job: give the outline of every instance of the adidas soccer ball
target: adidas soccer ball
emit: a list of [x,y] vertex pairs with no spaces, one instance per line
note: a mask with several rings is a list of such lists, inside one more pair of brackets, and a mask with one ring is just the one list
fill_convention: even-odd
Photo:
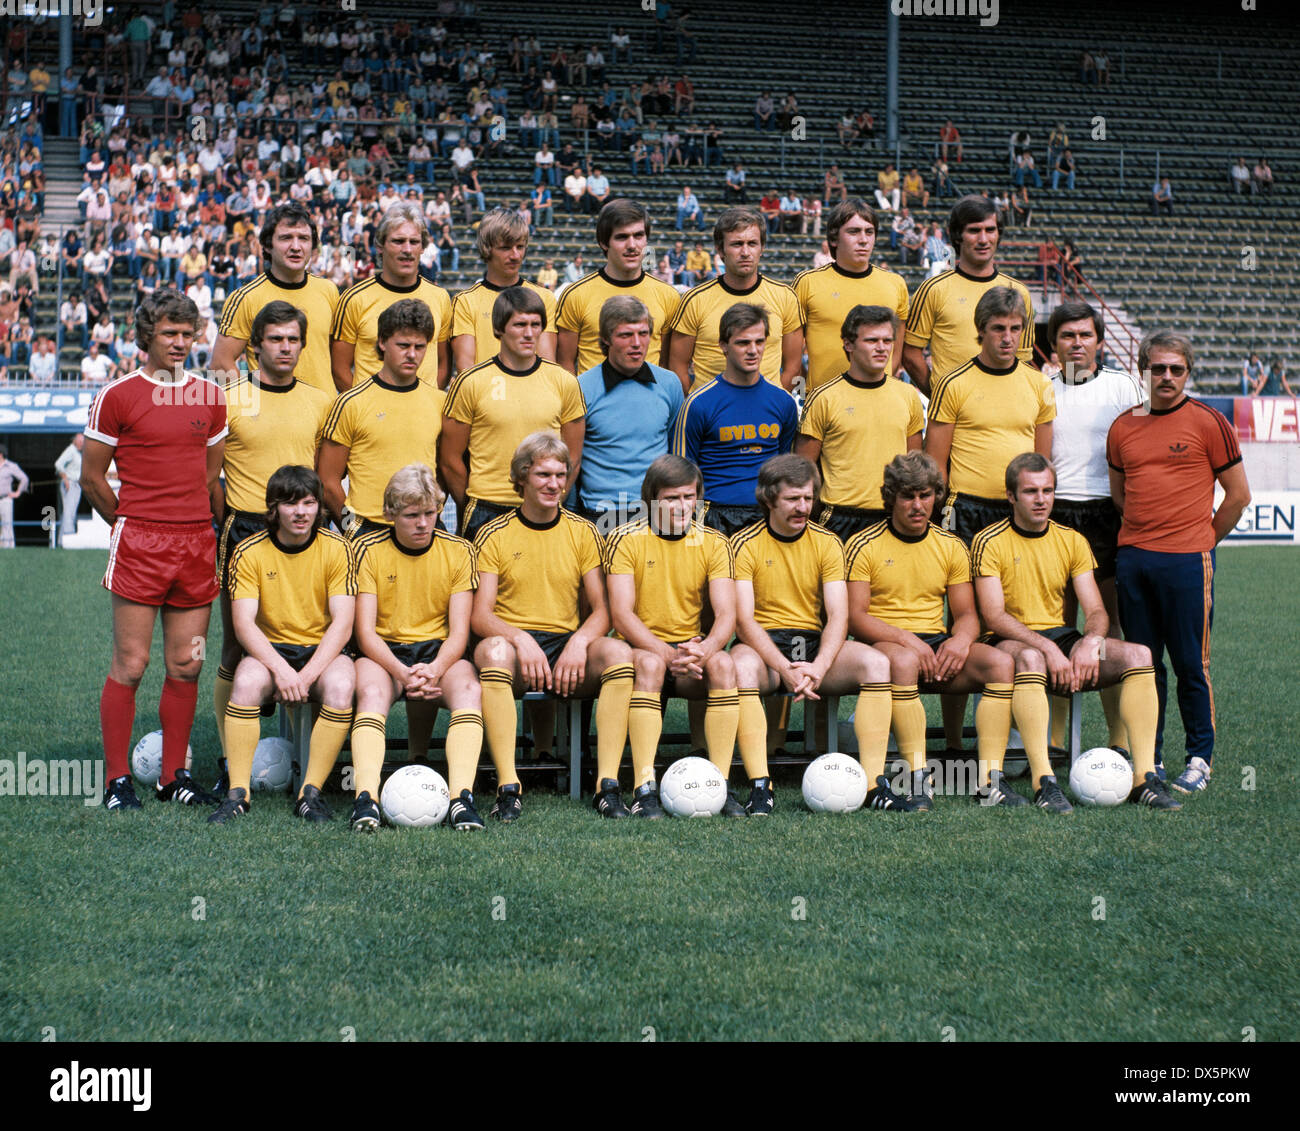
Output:
[[[160,778],[162,757],[162,730],[157,730],[144,735],[136,745],[131,756],[131,764],[133,776],[144,785],[156,786]],[[192,769],[192,747],[187,747],[185,768]]]
[[260,740],[255,749],[252,766],[251,783],[254,791],[282,793],[288,790],[292,779],[294,750],[293,745],[288,739],[280,737],[268,737]]
[[1115,806],[1125,801],[1133,788],[1133,767],[1124,756],[1107,747],[1099,747],[1083,752],[1071,766],[1069,781],[1070,790],[1081,804],[1092,806]]
[[676,817],[708,817],[717,815],[722,809],[727,797],[726,782],[715,766],[706,759],[698,757],[684,757],[673,763],[662,776],[659,787],[661,801],[668,813]]
[[857,760],[842,753],[834,752],[819,756],[808,765],[802,780],[802,793],[808,808],[815,812],[849,813],[857,810],[864,803],[868,790],[867,776]]
[[426,765],[409,765],[401,768],[391,775],[381,791],[380,803],[383,814],[390,824],[405,827],[420,828],[438,825],[446,816],[450,803],[449,788],[441,774]]

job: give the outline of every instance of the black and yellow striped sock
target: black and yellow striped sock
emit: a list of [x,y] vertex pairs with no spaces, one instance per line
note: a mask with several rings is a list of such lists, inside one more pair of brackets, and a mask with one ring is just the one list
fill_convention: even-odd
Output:
[[746,776],[749,780],[768,777],[767,718],[762,700],[757,689],[739,689],[737,740]]
[[975,717],[979,765],[979,783],[982,788],[990,783],[989,774],[993,771],[1001,772],[1011,727],[1013,684],[990,683],[985,686],[976,708]]
[[484,716],[479,710],[456,710],[452,712],[446,738],[446,752],[449,792],[453,798],[459,796],[460,792],[467,789],[472,793],[484,736]]
[[634,692],[630,700],[628,725],[634,774],[634,788],[655,779],[654,764],[662,731],[661,696],[652,692]]
[[226,755],[225,720],[233,682],[233,672],[222,666],[218,666],[213,692],[214,716],[219,742],[223,756]]
[[[925,767],[926,719],[924,707],[920,700],[917,685],[896,685],[890,684],[892,728],[899,753],[906,759],[912,772]],[[868,775],[870,785],[874,787],[876,777],[884,773],[885,758],[882,754],[878,769],[863,762],[864,769]]]
[[335,764],[344,741],[348,734],[352,716],[351,709],[338,709],[322,706],[318,717],[312,729],[310,738],[308,764],[303,785],[312,785],[323,791],[327,779]]
[[251,796],[251,774],[255,751],[260,738],[260,708],[256,706],[240,706],[228,703],[225,712],[226,753],[229,788],[243,788]]
[[1052,774],[1047,742],[1050,716],[1046,687],[1047,679],[1045,672],[1022,672],[1015,674],[1012,695],[1012,712],[1023,743],[1030,766],[1033,784],[1036,790],[1043,776]]
[[1144,784],[1146,773],[1155,771],[1155,742],[1158,723],[1158,697],[1153,666],[1143,666],[1125,670],[1119,684],[1119,712],[1131,744],[1128,748],[1133,760],[1135,786]]
[[497,773],[498,785],[515,784],[519,781],[515,763],[517,724],[512,674],[509,670],[489,667],[480,672],[484,728],[491,758]]
[[357,796],[367,791],[373,799],[378,799],[383,765],[386,748],[386,714],[359,711],[353,720],[351,733],[352,759],[354,770],[354,788]]
[[702,718],[709,761],[722,773],[724,781],[728,779],[736,744],[740,713],[740,698],[737,689],[709,689],[707,696],[707,704]]
[[884,774],[893,708],[893,690],[889,682],[860,684],[854,719],[854,732],[857,740],[859,761],[868,777],[869,788],[874,788],[876,777]]
[[610,666],[601,673],[600,680],[601,686],[595,710],[597,749],[597,780],[617,779],[629,728],[629,715],[634,683],[634,668],[630,662]]

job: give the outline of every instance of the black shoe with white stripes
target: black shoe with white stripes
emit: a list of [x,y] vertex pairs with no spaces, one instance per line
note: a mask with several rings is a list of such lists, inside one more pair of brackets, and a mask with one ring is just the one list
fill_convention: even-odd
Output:
[[990,772],[990,784],[972,795],[972,800],[984,806],[1018,807],[1030,805],[1029,801],[1007,784],[1003,772],[994,770]]
[[333,814],[321,796],[319,788],[310,784],[304,786],[301,794],[294,804],[293,810],[295,815],[312,823],[322,823],[333,819]]
[[630,812],[622,798],[617,779],[602,779],[599,783],[599,789],[593,800],[593,806],[602,817],[616,819],[630,816]]
[[643,784],[635,789],[633,802],[630,808],[631,814],[635,817],[652,820],[664,818],[665,814],[660,803],[659,793],[655,782],[651,781]]
[[374,832],[380,827],[380,807],[367,791],[362,791],[355,799],[350,819],[350,826],[352,830],[360,832]]
[[124,775],[107,783],[103,801],[104,808],[111,811],[132,809],[139,810],[142,806],[134,791],[130,775]]
[[160,802],[175,802],[192,806],[215,806],[219,804],[219,799],[202,788],[187,769],[178,769],[172,781],[164,786],[160,783],[155,790],[156,799]]
[[224,824],[233,819],[248,814],[250,807],[246,792],[243,788],[236,788],[228,791],[227,799],[208,817],[208,823]]
[[1073,812],[1073,807],[1066,797],[1054,775],[1044,775],[1040,780],[1040,787],[1035,793],[1034,804],[1051,812],[1062,814],[1068,814]]
[[452,829],[458,831],[470,831],[481,830],[485,828],[485,823],[475,807],[473,795],[469,789],[461,791],[459,795],[452,799],[449,809],[447,821]]
[[1128,797],[1129,802],[1163,810],[1178,810],[1182,807],[1181,802],[1172,797],[1166,782],[1160,780],[1154,772],[1147,772],[1144,783],[1134,788]]
[[866,797],[865,808],[903,812],[912,812],[915,808],[913,804],[909,799],[894,792],[890,787],[886,775],[879,775],[876,780],[876,786],[869,791]]

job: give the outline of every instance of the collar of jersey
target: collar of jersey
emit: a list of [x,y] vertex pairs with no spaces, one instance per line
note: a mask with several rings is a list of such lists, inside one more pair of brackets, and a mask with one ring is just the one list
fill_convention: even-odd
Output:
[[754,285],[744,289],[733,288],[727,284],[724,277],[720,276],[718,278],[719,285],[726,293],[737,296],[744,296],[753,294],[758,290],[763,281],[763,277],[761,273],[757,273]]
[[521,507],[517,507],[515,511],[521,523],[529,529],[543,531],[553,529],[560,521],[563,507],[559,509],[554,519],[545,523],[537,523],[527,518],[524,514]]
[[485,274],[480,281],[485,288],[494,292],[499,292],[507,288],[505,286],[523,286],[526,281],[522,274],[519,275],[514,283],[504,286],[490,283]]
[[1181,400],[1176,404],[1166,409],[1161,409],[1149,408],[1150,415],[1167,415],[1176,411],[1185,405],[1191,399],[1185,393]]
[[645,277],[644,269],[636,279],[628,281],[614,279],[609,275],[603,266],[596,272],[605,282],[612,286],[620,288],[631,288],[635,287],[641,283]]
[[419,549],[414,549],[403,546],[397,538],[395,528],[391,534],[391,540],[394,545],[399,551],[408,556],[415,557],[423,556],[431,549],[437,536],[436,529],[433,531],[428,545]]
[[656,380],[648,362],[643,362],[637,370],[630,374],[625,374],[614,369],[607,358],[601,364],[602,378],[607,392],[626,380],[646,385],[652,385]]
[[891,534],[898,540],[905,543],[914,544],[925,540],[928,535],[931,523],[927,522],[926,526],[922,533],[918,535],[908,535],[900,531],[892,524],[892,516],[886,519],[887,526]]
[[996,266],[991,274],[981,277],[966,272],[957,265],[953,269],[957,275],[968,280],[983,283],[991,282],[999,273]]
[[306,286],[308,277],[305,273],[302,282],[296,283],[292,283],[284,281],[273,275],[269,267],[264,272],[269,282],[281,289],[290,290],[302,289]]
[[851,377],[849,371],[845,371],[842,375],[847,383],[856,388],[865,389],[875,389],[883,387],[888,378],[888,374],[883,375],[878,381],[872,382],[861,382]]
[[1013,517],[1008,519],[1011,528],[1020,536],[1027,539],[1035,539],[1043,537],[1047,533],[1050,528],[1050,518],[1047,526],[1041,531],[1036,532],[1027,530],[1019,526]]
[[371,379],[375,384],[384,389],[399,393],[406,393],[411,392],[417,389],[422,381],[418,378],[410,386],[400,386],[384,381],[377,372]]
[[831,267],[835,273],[846,278],[859,279],[867,278],[872,272],[874,268],[874,264],[869,263],[868,268],[864,271],[856,272],[840,267],[837,262],[832,262]]
[[531,375],[539,369],[542,360],[539,356],[535,356],[533,363],[529,368],[522,370],[514,369],[506,365],[498,353],[492,358],[493,363],[504,372],[510,375],[520,377]]
[[1008,375],[1015,371],[1019,363],[1019,358],[1009,367],[1000,369],[991,367],[987,365],[978,357],[972,359],[975,366],[983,372],[990,375],[1003,376]]
[[686,529],[676,534],[672,534],[666,533],[658,529],[652,524],[648,523],[649,528],[655,536],[666,541],[675,542],[682,540],[690,533],[694,525],[694,519]]
[[261,391],[278,394],[288,393],[296,386],[297,382],[296,374],[287,385],[280,386],[274,385],[269,385],[259,380],[255,373],[250,373],[248,380],[255,387]]
[[373,277],[376,283],[385,289],[393,293],[408,294],[414,293],[420,286],[421,278],[417,276],[416,282],[408,286],[400,286],[387,282],[379,273],[375,273]]
[[160,381],[150,375],[148,371],[143,366],[134,372],[151,383],[163,387],[181,387],[188,383],[192,376],[190,371],[182,369],[183,377],[178,381]]
[[795,535],[783,535],[775,531],[772,527],[769,519],[765,523],[768,533],[776,540],[781,543],[790,544],[799,541],[808,530],[808,523]]
[[271,540],[278,550],[286,554],[293,555],[303,552],[311,546],[317,537],[319,527],[315,527],[306,542],[299,546],[288,546],[281,542],[276,531],[271,531],[269,535]]

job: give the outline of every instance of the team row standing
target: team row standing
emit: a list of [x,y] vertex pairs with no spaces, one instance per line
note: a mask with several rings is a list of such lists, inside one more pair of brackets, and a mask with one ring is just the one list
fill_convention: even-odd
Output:
[[[697,387],[686,407],[690,410],[676,413],[678,420],[706,420],[706,427],[679,428],[679,451],[696,457],[704,473],[704,492],[706,499],[713,495],[706,521],[712,516],[715,525],[737,526],[754,517],[753,503],[741,502],[746,493],[739,485],[747,481],[752,486],[758,463],[772,453],[787,450],[794,436],[792,399],[772,398],[772,393],[782,393],[777,387],[783,371],[773,370],[767,360],[771,353],[769,346],[774,337],[769,331],[768,309],[742,303],[730,303],[725,312],[733,314],[729,327],[725,317],[718,319],[717,346],[726,359],[724,369],[717,379],[695,383]],[[628,307],[615,318],[605,318],[609,304],[603,301],[596,307],[596,300],[602,297],[597,289],[606,287],[613,295],[631,297],[637,288],[647,283],[663,286],[639,273],[640,254],[649,235],[649,218],[641,206],[629,201],[617,201],[610,205],[598,220],[598,236],[607,255],[606,268],[571,288],[564,296],[558,314],[559,327],[558,346],[562,360],[574,359],[569,364],[581,364],[581,348],[585,340],[589,349],[592,338],[603,348],[600,356],[606,359],[594,365],[583,374],[583,381],[596,393],[604,393],[605,397],[591,396],[590,401],[609,400],[608,422],[614,425],[627,408],[636,402],[633,396],[618,396],[622,391],[652,398],[651,406],[663,423],[673,420],[671,379],[665,381],[666,374],[643,359],[653,353],[656,333],[660,324],[647,307],[645,320],[636,318],[642,308]],[[326,502],[343,528],[354,534],[384,526],[382,509],[377,503],[384,478],[377,466],[369,467],[367,453],[348,441],[354,436],[346,430],[348,412],[358,418],[365,416],[363,392],[370,396],[393,392],[384,385],[401,385],[403,399],[394,403],[394,418],[402,418],[402,423],[408,423],[406,406],[414,403],[409,394],[418,394],[415,400],[437,393],[438,374],[442,371],[441,362],[431,374],[427,361],[430,354],[440,355],[444,352],[440,346],[430,350],[429,343],[453,339],[445,318],[440,320],[434,310],[442,306],[435,298],[433,307],[426,302],[407,303],[397,300],[404,308],[424,307],[423,315],[406,315],[406,324],[396,327],[397,331],[406,332],[411,340],[393,353],[407,352],[406,362],[394,361],[393,369],[410,368],[416,380],[398,382],[390,379],[401,375],[390,372],[386,381],[379,374],[351,391],[356,394],[344,412],[342,397],[331,412],[336,424],[344,425],[344,430],[322,440],[318,465],[327,484],[325,494]],[[944,347],[959,351],[970,346],[968,340],[964,348],[960,343],[963,338],[973,338],[982,355],[987,351],[980,339],[998,337],[1000,344],[993,352],[993,361],[1007,362],[1008,358],[1000,355],[1008,354],[1018,362],[1018,354],[1027,351],[1032,316],[1024,288],[1015,283],[1011,290],[1013,300],[1019,294],[1020,302],[1008,301],[1006,290],[998,280],[1009,282],[992,267],[992,259],[997,243],[996,219],[981,198],[973,198],[958,203],[954,209],[952,223],[959,235],[954,241],[961,248],[956,278],[950,279],[947,284],[958,296],[955,305],[961,306],[971,298],[963,289],[972,282],[980,284],[986,296],[991,291],[1003,291],[997,302],[1001,309],[989,311],[993,316],[1021,314],[1018,327],[1001,324],[993,335],[986,335],[984,327],[963,331],[958,322],[949,317],[948,304],[940,300],[942,293],[931,287],[908,314],[907,333],[903,338],[902,361],[913,373],[914,382],[923,386],[928,382],[929,372],[924,366],[924,345],[928,339],[932,356],[937,357]],[[874,239],[874,215],[868,207],[860,202],[849,202],[832,221],[840,224],[833,236],[838,256],[834,275],[826,275],[820,288],[811,280],[804,288],[804,301],[797,316],[805,318],[809,329],[808,348],[811,368],[824,353],[816,344],[817,335],[813,331],[817,324],[816,312],[821,309],[818,298],[828,291],[831,300],[843,302],[845,297],[842,292],[864,281],[870,283],[874,273],[877,283],[889,286],[891,307],[869,315],[877,320],[859,324],[858,339],[870,339],[874,330],[877,341],[861,341],[862,362],[854,363],[853,352],[858,340],[849,338],[845,324],[841,321],[841,334],[838,342],[841,360],[848,353],[849,369],[840,380],[842,394],[863,393],[869,396],[873,390],[887,390],[891,393],[907,387],[883,380],[891,367],[880,364],[882,353],[882,340],[888,337],[888,359],[891,366],[898,356],[899,335],[893,319],[898,317],[899,290],[884,277],[889,274],[872,267],[869,260],[871,243]],[[497,318],[498,300],[504,292],[494,292],[492,287],[499,285],[492,280],[494,258],[506,256],[505,269],[514,265],[518,281],[518,265],[523,258],[519,242],[526,239],[526,229],[511,243],[510,215],[504,213],[494,218],[494,225],[485,224],[480,234],[481,248],[488,263],[488,271],[480,290],[487,293],[475,301],[482,302],[484,297],[493,299],[491,304],[495,335],[502,339],[497,351],[485,362],[465,370],[457,380],[467,391],[474,383],[475,370],[487,366],[487,381],[478,381],[479,385],[487,385],[478,399],[479,403],[508,402],[505,406],[498,404],[496,409],[507,408],[505,415],[513,419],[523,414],[512,411],[519,406],[509,404],[520,390],[534,391],[539,382],[520,381],[541,371],[544,360],[535,355],[546,347],[545,338],[549,324],[543,295],[536,296],[541,310],[527,309],[532,303],[528,297],[523,302],[512,298],[512,308],[502,320]],[[303,248],[309,250],[314,237],[308,220],[305,232],[296,232],[299,249],[288,248],[282,255],[276,251],[286,243],[294,227],[293,215],[287,214],[270,219],[263,234],[264,244],[269,244],[270,264],[267,279],[260,279],[253,286],[289,283],[287,290],[307,291],[308,285],[305,267],[299,266],[302,280],[280,279],[278,272],[288,273],[294,262],[305,264],[306,260]],[[423,236],[418,215],[409,219],[393,216],[394,224],[386,231],[380,230],[381,265],[379,275],[369,290],[391,291],[395,294],[412,293],[392,288],[410,287],[410,283],[396,283],[388,278],[390,262],[394,269],[410,269],[411,255],[402,256],[412,248],[405,246],[413,240],[417,248]],[[485,497],[481,499],[473,493],[473,461],[477,445],[470,441],[468,448],[470,458],[467,467],[462,452],[466,450],[456,445],[442,445],[442,459],[424,461],[438,466],[444,480],[456,493],[460,483],[464,484],[457,502],[462,502],[462,531],[466,531],[466,520],[474,517],[479,502],[490,503],[495,501]],[[379,333],[379,314],[394,310],[392,304],[380,310],[383,301],[375,301],[366,307],[363,316],[353,302],[353,313],[342,319],[339,314],[348,306],[349,291],[330,320],[332,334],[354,335],[358,340],[352,343],[352,361],[363,355],[362,348],[374,336],[374,357],[379,360],[379,352],[375,347],[384,336]],[[761,251],[761,223],[748,226],[758,230],[752,234],[747,227],[727,228],[720,220],[717,241],[727,263],[735,263],[737,272],[749,271],[753,279],[748,285],[752,288],[769,282],[757,273],[757,259],[750,236],[755,234]],[[619,471],[624,479],[617,497],[604,492],[601,484],[594,484],[587,496],[581,491],[583,481],[580,471],[577,477],[580,485],[579,501],[589,500],[588,510],[598,515],[611,512],[617,517],[624,516],[631,493],[627,488],[636,481],[625,458],[617,458],[607,465]],[[959,413],[952,421],[936,420],[932,411],[932,431],[942,439],[943,428],[935,429],[935,423],[953,425],[949,441],[949,458],[942,463],[952,465],[954,475],[953,490],[961,502],[960,485],[956,481],[960,453],[968,452],[978,456],[980,440],[978,427],[967,430],[967,434],[974,439],[972,445],[964,449],[960,441],[964,441]],[[240,308],[246,308],[244,318],[256,303],[249,303],[247,294],[240,303],[230,309],[231,321],[223,320],[223,326],[228,326],[232,334],[223,333],[223,348],[229,350],[233,342],[235,349],[254,348],[252,323],[243,331],[237,322]],[[1050,418],[1042,419],[1049,412],[1041,390],[1034,389],[1034,397],[1026,400],[1034,420],[1032,444],[1041,449],[1050,433]],[[825,469],[829,470],[834,464],[834,446],[829,435],[816,435],[817,424],[805,413],[809,429],[801,443],[821,443],[821,449],[815,453]],[[827,475],[827,493],[849,490],[848,483],[862,492],[864,483],[870,483],[873,477],[850,473]],[[630,418],[640,422],[640,417],[631,418],[622,415],[622,429],[610,427],[610,435],[617,442],[626,442],[628,435],[643,436],[645,448],[653,449],[655,444],[645,432],[654,433],[654,428],[626,427]],[[919,440],[919,427],[915,426],[915,404],[908,404],[906,395],[901,399],[909,418],[899,429],[903,434],[903,447],[913,447]],[[517,314],[523,320],[532,322],[532,333],[521,332],[519,351],[512,356],[506,338],[508,325]],[[682,313],[689,308],[685,302],[672,315],[687,329],[696,329],[697,333],[690,335],[698,346],[701,339],[709,336],[709,319],[682,322]],[[488,475],[490,463],[499,481],[504,456],[512,449],[498,435],[494,459],[483,459],[484,476]],[[125,617],[124,628],[129,632],[135,626],[135,653],[138,659],[140,629],[146,627],[151,636],[153,616],[151,611],[147,619]],[[1018,365],[991,365],[986,357],[983,367],[969,361],[959,368],[987,371],[989,376],[1004,376]],[[347,468],[350,486],[358,478],[370,487],[355,499],[351,495],[345,500],[342,491],[342,470]],[[729,302],[738,297],[726,289],[741,290],[728,281],[732,274],[730,270],[723,278],[705,286],[716,290]],[[310,348],[313,337],[319,335],[318,323],[307,317],[305,327],[299,324],[298,331],[300,339]],[[412,443],[422,443],[426,452],[430,446],[436,452],[438,447],[435,426],[412,438]],[[870,507],[853,507],[844,503],[845,508],[862,513],[849,516],[857,525],[879,517]],[[792,332],[802,336],[801,329],[787,330],[788,320],[781,314],[781,346],[777,356],[785,358],[787,350],[787,339]],[[850,403],[838,411],[827,414],[830,423],[838,424],[855,413],[855,406]],[[499,497],[504,494],[498,482],[496,489],[486,485],[480,490],[483,497],[494,491],[498,494],[497,508],[509,509],[512,500]],[[860,271],[840,264],[838,257],[842,246],[847,260],[856,255],[859,264],[865,255],[866,266]],[[462,415],[468,415],[470,420],[456,420],[456,424],[472,426],[477,407],[467,395]],[[578,419],[553,419],[538,421],[542,427],[550,426],[562,432],[566,425],[577,425]],[[480,433],[477,451],[481,454],[490,448],[492,429],[485,427]],[[1000,503],[1000,513],[1005,513],[1007,505],[988,493],[981,495],[979,490],[973,490],[972,494],[978,501]],[[666,350],[670,356],[676,337],[673,333],[664,344],[661,334],[659,350],[662,359]],[[574,451],[575,444],[569,443],[570,461],[575,471],[583,456],[581,450]],[[197,666],[187,666],[181,663],[180,682],[187,682],[185,675],[197,676]],[[615,348],[614,338],[620,335],[627,337],[629,347],[620,354]],[[254,373],[248,381],[260,391],[264,391],[268,382]],[[590,457],[593,449],[591,445],[591,427],[597,422],[594,410],[586,422]],[[882,459],[892,454],[891,450],[876,449],[871,457],[879,467]],[[250,520],[255,519],[260,508],[255,501],[243,513]],[[960,405],[962,398],[935,396],[938,403]],[[379,421],[388,417],[388,410],[382,407],[369,414]],[[854,443],[861,439],[850,431],[847,437],[848,446],[841,451],[851,451]],[[103,498],[106,505],[100,512],[116,516],[116,507]],[[680,389],[689,383],[689,372],[677,375]],[[779,313],[783,299],[778,291],[771,303]],[[574,412],[573,403],[566,409],[561,395],[559,407],[559,414]],[[727,507],[748,508],[749,513],[727,514]],[[562,368],[554,380],[554,388],[561,386],[565,372]],[[106,684],[105,701],[118,694],[114,688]],[[674,291],[672,300],[661,294],[655,297],[657,303],[677,301]],[[990,476],[972,466],[972,471],[983,477],[971,482],[982,482]],[[163,358],[158,366],[176,365],[176,358]],[[420,449],[407,449],[407,458],[425,454]],[[868,409],[881,403],[879,395],[873,400],[863,402]],[[288,321],[271,323],[264,319],[262,327],[287,325]],[[330,349],[337,356],[340,339],[337,335]],[[976,277],[967,267],[979,269],[982,262],[984,274]],[[214,512],[220,514],[225,508],[224,502],[216,502]],[[1021,450],[1030,445],[1022,442],[1012,445],[1012,450]],[[254,349],[255,361],[264,358],[265,352]],[[906,291],[903,287],[900,298],[906,311]],[[414,355],[419,351],[422,343],[424,348],[420,360],[414,361]],[[805,273],[798,282],[801,286],[809,276],[819,273]],[[335,369],[335,386],[344,384]],[[459,390],[453,385],[451,399],[453,403]],[[524,424],[516,420],[516,438]],[[1016,407],[1022,416],[1025,405],[1017,402]],[[698,288],[686,298],[703,293],[703,288]],[[472,293],[472,289],[457,298],[457,303]],[[418,377],[421,372],[432,381],[419,381]],[[107,737],[110,728],[106,724],[106,753],[110,746]],[[319,385],[319,369],[312,369],[310,374],[315,375]],[[493,516],[485,510],[481,517],[485,521]],[[1040,430],[1042,424],[1048,424],[1049,430],[1046,434]],[[207,476],[215,493],[217,487],[211,476]],[[126,734],[129,739],[130,718],[126,721]],[[862,450],[870,453],[874,445],[868,444]],[[432,286],[417,280],[416,287]],[[510,364],[522,360],[528,361],[528,365]],[[817,402],[814,396],[809,398],[809,407]],[[847,468],[853,468],[851,459],[843,464]],[[305,379],[299,382],[291,380],[290,384],[307,384]],[[165,614],[164,627],[166,632],[169,619]],[[451,412],[446,421],[452,421],[456,415]],[[958,388],[961,382],[951,381],[951,385]],[[480,336],[475,334],[476,352]],[[641,453],[642,460],[653,451]],[[572,294],[573,304],[565,309]],[[238,338],[239,333],[247,333],[247,338]],[[460,467],[454,466],[458,458],[462,461]],[[148,634],[144,638],[146,656]],[[842,232],[847,233],[844,240],[839,239]],[[749,457],[748,469],[745,465],[745,457]],[[122,672],[121,666],[115,666],[115,671]],[[888,321],[888,332],[882,330]],[[707,416],[702,412],[706,408],[710,410]],[[405,230],[404,226],[412,227],[414,231]],[[228,470],[227,481],[229,485],[231,476]],[[851,533],[851,528],[846,528],[843,533]],[[458,356],[465,352],[458,347]],[[759,412],[750,412],[756,405]],[[916,369],[919,353],[920,368]],[[618,353],[622,364],[615,360]],[[394,245],[390,257],[389,245]],[[113,766],[110,757],[110,777]],[[930,283],[938,283],[942,276]],[[977,396],[973,400],[977,403],[981,398]],[[232,302],[241,295],[232,296]],[[740,394],[748,392],[747,399]],[[869,410],[863,416],[872,416]],[[120,724],[114,733],[120,733]],[[766,363],[769,372],[763,371]],[[823,275],[831,269],[824,268]],[[269,467],[262,468],[269,474]],[[122,762],[126,759],[123,749]],[[418,263],[418,251],[414,258]],[[521,288],[513,288],[517,294]],[[370,321],[373,316],[373,332]],[[773,413],[772,405],[778,406]],[[111,674],[109,684],[114,682]]]

